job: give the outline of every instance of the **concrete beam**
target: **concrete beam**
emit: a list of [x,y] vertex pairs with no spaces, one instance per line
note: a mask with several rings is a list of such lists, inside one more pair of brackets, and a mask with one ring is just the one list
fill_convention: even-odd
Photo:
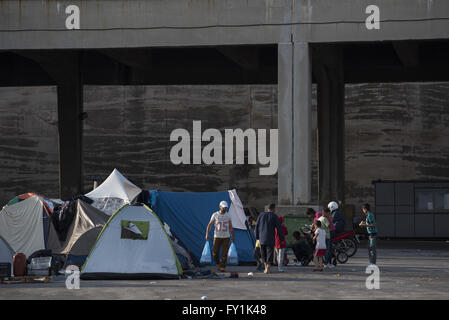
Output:
[[[179,0],[175,1],[119,0],[86,1],[74,0],[69,3],[61,1],[3,0],[0,5],[0,50],[23,49],[68,49],[181,46],[260,44],[272,44],[294,42],[322,43],[327,42],[444,39],[449,39],[449,1],[443,0],[339,0],[338,4],[333,0],[308,1],[302,0],[280,0],[268,1],[252,0],[244,1],[214,0]],[[81,30],[67,30],[64,22],[68,17],[64,10],[69,4],[80,6]],[[367,18],[366,7],[374,4],[380,8],[380,29],[368,30],[365,24]]]
[[122,49],[110,49],[106,50],[102,49],[104,50],[99,50],[100,53],[122,64],[130,67],[148,69],[152,69],[152,59],[151,50],[147,49],[138,49],[134,50]]
[[225,47],[219,47],[216,49],[226,57],[241,67],[248,70],[257,70],[259,67],[259,49],[256,47],[247,47],[241,48],[230,46]]
[[401,61],[404,66],[407,67],[417,67],[419,64],[419,47],[418,43],[414,42],[393,42],[393,46],[398,57]]
[[37,85],[43,86],[54,85],[54,83],[47,73],[41,68],[39,64],[32,60],[24,57],[22,55],[10,52],[0,53],[0,87],[5,86],[39,86]]

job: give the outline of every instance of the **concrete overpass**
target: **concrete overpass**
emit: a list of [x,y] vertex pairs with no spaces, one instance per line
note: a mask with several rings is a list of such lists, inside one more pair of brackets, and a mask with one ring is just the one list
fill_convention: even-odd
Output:
[[[289,212],[295,212],[301,206],[311,204],[311,86],[314,81],[318,88],[319,152],[319,200],[344,199],[344,84],[352,82],[449,80],[449,2],[442,0],[307,0],[180,0],[176,1],[118,0],[60,1],[54,0],[0,0],[0,86],[53,84],[58,86],[58,106],[60,149],[60,196],[70,196],[82,191],[82,154],[83,84],[185,84],[208,83],[278,83],[279,168],[278,173],[278,202]],[[80,10],[80,30],[68,30],[66,7],[76,4]],[[372,14],[367,8],[375,4],[379,10],[379,29],[368,29],[365,22]]]
[[[291,43],[303,42],[307,43],[428,39],[446,39],[449,35],[449,4],[443,0],[398,0],[393,2],[388,0],[342,0],[336,1],[324,0],[181,0],[167,2],[162,0],[100,0],[70,1],[48,0],[39,1],[27,0],[1,0],[0,5],[0,28],[2,35],[1,49],[69,49],[115,48],[170,46],[200,46]],[[77,5],[80,10],[80,30],[67,30],[65,23],[68,15],[65,10],[70,5]],[[368,30],[365,26],[366,19],[370,14],[365,11],[369,5],[377,5],[380,11],[380,29]]]

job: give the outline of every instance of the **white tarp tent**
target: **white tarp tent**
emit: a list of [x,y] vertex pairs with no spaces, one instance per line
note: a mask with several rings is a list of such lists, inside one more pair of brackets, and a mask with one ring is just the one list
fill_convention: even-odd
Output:
[[14,204],[5,206],[0,212],[0,234],[9,244],[13,248],[15,252],[23,253],[27,257],[39,250],[46,249],[50,249],[55,252],[60,251],[60,244],[55,232],[49,229],[53,228],[50,217],[44,207],[43,199],[37,196],[32,196],[27,199]]
[[125,204],[130,204],[135,197],[140,194],[142,190],[127,179],[116,169],[114,169],[107,179],[99,186],[85,195],[95,201],[91,205],[110,215],[111,215]]
[[134,206],[126,205],[114,214],[109,220],[103,229],[83,266],[81,275],[82,279],[123,279],[130,278],[134,279],[159,277],[168,278],[176,278],[182,274],[182,269],[179,261],[176,256],[170,240],[160,220],[152,210],[145,206]]

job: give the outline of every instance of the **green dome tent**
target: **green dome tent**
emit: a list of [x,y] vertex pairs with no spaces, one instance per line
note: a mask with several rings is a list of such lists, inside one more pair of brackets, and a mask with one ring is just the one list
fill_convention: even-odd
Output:
[[105,225],[81,270],[81,279],[141,279],[164,278],[178,278],[182,273],[181,265],[176,255],[169,238],[160,220],[152,210],[145,206],[135,206],[125,205],[114,214]]

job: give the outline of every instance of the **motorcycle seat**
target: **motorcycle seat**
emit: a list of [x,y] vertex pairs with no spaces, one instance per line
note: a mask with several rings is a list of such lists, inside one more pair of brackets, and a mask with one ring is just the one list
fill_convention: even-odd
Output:
[[345,238],[350,237],[355,235],[355,232],[353,231],[345,231],[342,233],[340,233],[335,236],[333,240],[333,242],[335,242]]

